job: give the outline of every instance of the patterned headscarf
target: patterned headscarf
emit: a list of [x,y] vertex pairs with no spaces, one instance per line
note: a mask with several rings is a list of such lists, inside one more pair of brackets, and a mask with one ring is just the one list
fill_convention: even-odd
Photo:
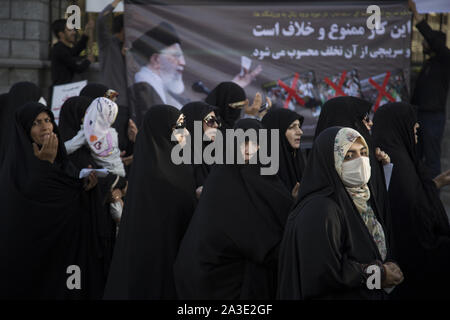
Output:
[[[346,189],[353,201],[365,224],[373,238],[377,246],[383,261],[385,258],[387,253],[385,236],[382,225],[378,221],[373,210],[368,202],[370,198],[370,191],[368,185],[366,184],[358,187],[349,187],[345,186]],[[342,166],[347,152],[355,141],[359,138],[365,147],[368,149],[368,146],[365,140],[361,134],[355,130],[350,128],[342,128],[336,135],[334,146],[334,154],[335,168],[342,181]]]
[[101,97],[94,99],[86,112],[84,119],[84,134],[91,150],[97,155],[101,157],[107,157],[113,152],[114,146],[111,130],[110,129],[116,118],[118,113],[118,108],[117,104],[108,98]]

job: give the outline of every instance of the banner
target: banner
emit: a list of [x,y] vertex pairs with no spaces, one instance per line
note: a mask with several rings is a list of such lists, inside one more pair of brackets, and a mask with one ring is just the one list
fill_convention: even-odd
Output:
[[[108,5],[112,3],[112,1],[110,0],[87,0],[86,3],[86,12],[100,12]],[[123,12],[124,10],[123,2],[122,0],[117,6],[114,11],[115,12]]]
[[51,109],[55,117],[55,121],[58,125],[59,121],[59,116],[61,108],[64,103],[67,99],[71,97],[78,96],[80,92],[87,84],[87,80],[82,80],[84,81],[75,82],[61,85],[57,85],[53,87],[53,92],[52,96]]
[[[411,15],[406,2],[372,3],[379,5],[381,12],[380,28],[372,30],[367,27],[367,4],[329,3],[326,7],[323,3],[313,4],[272,3],[191,5],[176,4],[172,5],[144,4],[140,1],[127,1],[125,7],[126,47],[130,49],[127,55],[128,85],[132,86],[146,81],[142,74],[153,68],[150,57],[141,61],[136,53],[137,39],[145,39],[146,32],[163,22],[171,25],[180,39],[184,65],[177,70],[182,76],[184,87],[175,94],[171,94],[170,83],[156,84],[149,80],[148,84],[160,94],[165,90],[168,98],[175,106],[174,98],[181,105],[190,100],[203,100],[206,94],[198,92],[211,90],[220,82],[234,80],[244,87],[251,102],[256,92],[271,97],[277,107],[294,109],[305,117],[303,127],[305,142],[311,141],[322,103],[335,96],[350,95],[362,97],[372,102],[374,111],[387,101],[398,101],[408,98],[408,92],[410,71]],[[139,109],[143,106],[131,106]],[[251,73],[256,76],[252,80]]]

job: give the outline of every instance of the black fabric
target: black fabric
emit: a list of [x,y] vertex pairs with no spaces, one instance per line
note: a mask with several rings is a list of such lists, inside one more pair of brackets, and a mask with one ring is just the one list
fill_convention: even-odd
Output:
[[18,82],[11,87],[8,94],[6,105],[4,106],[0,120],[0,168],[8,152],[12,134],[14,130],[14,115],[16,110],[24,104],[28,102],[37,102],[41,98],[42,94],[41,89],[33,83],[24,81],[26,82]]
[[[101,249],[103,253],[104,268],[106,277],[108,273],[109,265],[112,258],[113,247],[116,233],[115,223],[112,219],[110,213],[110,205],[109,200],[111,192],[111,187],[117,176],[111,174],[104,178],[98,178],[98,182],[97,186],[88,192],[87,195],[91,203],[96,206],[98,232],[101,242]],[[84,115],[91,102],[91,98],[82,96],[72,97],[66,100],[61,109],[59,124],[59,129],[62,142],[66,142],[74,137],[80,129]],[[76,168],[78,173],[81,169],[90,167],[94,168],[99,168],[92,156],[91,151],[88,145],[84,145],[67,157]]]
[[130,108],[131,117],[139,128],[142,126],[143,120],[147,112],[152,106],[157,105],[163,104],[162,99],[152,86],[145,82],[140,82],[134,84],[128,88],[128,93]]
[[72,97],[66,100],[62,106],[60,111],[59,128],[60,134],[63,141],[69,140],[77,134],[81,127],[83,117],[92,100],[85,96],[79,96],[75,97]]
[[172,25],[166,22],[163,22],[148,31],[139,38],[133,42],[132,46],[131,51],[143,64],[147,64],[150,58],[154,53],[158,53],[165,48],[172,45],[176,43],[181,43],[176,31]]
[[212,90],[208,96],[206,97],[205,102],[211,105],[219,107],[219,115],[222,121],[222,128],[224,129],[233,128],[235,123],[240,117],[241,109],[234,109],[228,106],[230,103],[234,103],[246,100],[246,94],[243,88],[233,82],[222,82]]
[[89,83],[80,91],[79,96],[84,96],[89,98],[93,100],[99,97],[104,97],[109,88],[106,86],[102,84],[98,83]]
[[87,59],[78,56],[86,48],[88,37],[83,35],[79,41],[71,48],[59,41],[54,45],[51,51],[51,70],[53,85],[58,85],[72,82],[75,73],[80,73],[85,71],[90,66],[91,62]]
[[[372,191],[371,196],[376,202],[381,216],[384,222],[384,226],[387,230],[388,237],[393,237],[391,214],[383,166],[381,162],[376,159],[375,150],[378,145],[374,144],[372,137],[366,126],[362,121],[367,113],[369,113],[372,106],[370,102],[356,97],[345,96],[333,98],[329,100],[323,105],[316,129],[315,138],[325,129],[333,126],[339,126],[352,128],[359,132],[364,138],[369,148],[369,154],[371,169],[371,176],[369,184]],[[392,238],[389,239],[392,246],[396,246]],[[394,257],[389,258],[394,259]]]
[[431,50],[431,57],[424,62],[420,73],[416,82],[412,99],[412,103],[419,106],[419,111],[430,112],[445,112],[447,95],[450,79],[450,51],[445,44],[445,34],[443,39],[439,32],[433,31],[425,20],[421,20],[416,26],[429,45]]
[[262,124],[270,131],[275,129],[279,129],[279,168],[278,175],[290,192],[291,192],[297,182],[301,182],[302,175],[305,165],[305,160],[300,150],[294,150],[287,139],[285,134],[290,125],[296,120],[299,120],[301,126],[305,118],[292,110],[281,108],[276,108],[269,111],[262,119]]
[[158,105],[153,107],[147,112],[135,145],[134,161],[129,180],[128,192],[107,284],[104,299],[176,299],[176,295],[173,277],[173,265],[179,245],[194,210],[195,202],[195,186],[191,165],[175,165],[171,159],[171,151],[175,144],[171,139],[172,129],[181,113],[176,108],[166,105]]
[[[259,165],[242,164],[244,165],[216,165],[211,172],[204,186],[201,198],[181,244],[174,268],[177,293],[181,299],[269,299],[275,297],[278,248],[284,225],[291,203],[291,197],[277,176],[260,176]],[[252,128],[258,130],[262,128],[260,121],[249,119],[239,120],[235,127],[245,129]]]
[[394,235],[396,246],[396,257],[405,276],[405,280],[394,293],[398,298],[449,298],[450,277],[448,273],[450,266],[450,228],[447,215],[438,194],[437,188],[417,155],[413,127],[417,120],[416,110],[412,106],[405,103],[390,103],[382,106],[375,114],[373,130],[373,135],[375,142],[388,152],[394,165],[389,189]]
[[[342,127],[331,127],[323,131],[316,139],[306,166],[300,187],[297,205],[289,216],[280,250],[279,281],[278,299],[384,299],[385,295],[383,290],[371,290],[367,288],[365,277],[362,265],[373,263],[382,259],[373,239],[336,171],[334,164],[334,144],[336,135]],[[379,221],[383,226],[383,222],[377,213],[376,206],[371,202],[372,207]],[[389,252],[390,244],[386,243]]]
[[[10,149],[0,173],[1,184],[0,189],[0,200],[2,204],[0,231],[0,257],[1,261],[0,272],[5,276],[0,285],[0,298],[5,299],[97,299],[101,297],[104,283],[101,254],[99,248],[95,222],[95,209],[84,195],[82,180],[71,177],[70,164],[67,160],[64,145],[60,139],[57,127],[50,109],[39,103],[29,103],[20,108],[16,113]],[[59,140],[57,157],[54,163],[40,160],[33,154],[32,141],[30,135],[30,129],[34,120],[42,112],[48,112],[52,121],[54,130]],[[68,290],[66,282],[71,273],[67,274],[67,268],[73,264],[81,269],[81,290]]]
[[[184,114],[185,118],[186,127],[190,134],[191,138],[191,160],[194,167],[194,172],[196,187],[203,185],[211,169],[211,165],[209,165],[203,162],[203,158],[202,156],[204,147],[209,144],[207,142],[203,142],[203,128],[200,137],[196,136],[194,130],[194,121],[201,121],[203,126],[204,121],[202,120],[211,112],[217,112],[217,107],[208,104],[204,102],[199,101],[197,102],[192,102],[187,104],[181,109],[181,113]],[[194,144],[194,140],[202,139],[202,144],[201,153],[195,153]],[[195,157],[202,160],[200,164],[194,164]]]

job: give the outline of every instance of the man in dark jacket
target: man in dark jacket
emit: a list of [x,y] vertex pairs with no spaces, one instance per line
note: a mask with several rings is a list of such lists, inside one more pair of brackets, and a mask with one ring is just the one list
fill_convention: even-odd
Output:
[[65,19],[60,19],[53,22],[52,27],[53,32],[58,39],[58,42],[53,46],[51,54],[51,66],[53,85],[57,85],[69,83],[73,81],[74,74],[84,72],[94,60],[94,55],[91,53],[87,55],[87,59],[83,59],[79,57],[79,54],[87,47],[88,35],[93,30],[93,22],[89,22],[81,39],[77,43],[75,40],[76,30],[67,28],[66,21]]
[[422,44],[424,54],[430,57],[424,61],[422,68],[415,85],[415,89],[412,98],[412,104],[417,105],[419,110],[418,114],[418,118],[420,126],[420,156],[424,158],[425,164],[429,167],[431,175],[434,177],[441,173],[441,168],[440,160],[441,154],[441,143],[445,126],[446,115],[445,115],[447,96],[450,78],[450,51],[446,46],[446,35],[442,32],[432,30],[425,20],[417,11],[414,2],[410,0],[410,7],[414,14],[416,20],[421,21],[415,25],[425,39]]

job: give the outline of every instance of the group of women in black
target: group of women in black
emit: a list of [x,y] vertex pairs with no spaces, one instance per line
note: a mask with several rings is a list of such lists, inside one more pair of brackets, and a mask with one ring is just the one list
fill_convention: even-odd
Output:
[[[127,169],[128,188],[124,188],[124,179],[117,176],[79,178],[80,169],[98,167],[86,145],[68,155],[63,144],[75,136],[93,99],[104,96],[108,88],[101,85],[90,84],[76,97],[68,99],[62,107],[58,126],[50,109],[39,102],[41,95],[39,88],[26,81],[13,86],[8,94],[0,96],[1,137],[0,142],[0,200],[2,204],[0,230],[0,270],[4,277],[0,285],[0,297],[4,299],[222,299],[368,299],[449,298],[450,224],[437,190],[450,183],[450,171],[432,178],[416,155],[418,125],[414,106],[404,103],[387,103],[370,118],[371,103],[350,96],[334,98],[324,104],[318,121],[313,147],[307,159],[300,150],[302,115],[288,109],[273,108],[260,120],[248,118],[240,119],[241,108],[248,103],[244,90],[234,83],[221,83],[202,101],[188,103],[181,111],[169,105],[155,105],[146,112],[135,141],[127,141],[126,120],[118,123],[119,144],[127,145],[127,154],[132,153],[133,162]],[[204,161],[176,165],[171,158],[173,147],[202,136],[201,152],[215,142],[215,134],[226,129],[279,130],[279,169],[276,175],[261,175],[262,163],[248,160],[258,156],[259,138],[248,137],[241,147],[232,142],[245,162],[230,164],[208,164]],[[123,190],[124,205],[117,239],[109,211],[116,190]],[[81,271],[78,288],[71,285],[73,266],[77,266]],[[203,158],[191,143],[191,160]],[[374,267],[379,269],[379,281],[371,282]],[[393,165],[391,178],[386,179],[385,171],[389,164]],[[194,130],[194,121],[202,122],[202,131]]]

